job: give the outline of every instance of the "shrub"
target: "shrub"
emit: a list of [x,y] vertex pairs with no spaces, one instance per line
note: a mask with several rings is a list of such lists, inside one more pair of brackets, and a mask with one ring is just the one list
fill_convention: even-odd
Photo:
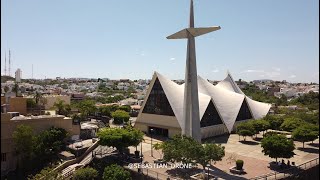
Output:
[[122,167],[118,165],[114,164],[113,164],[109,166],[108,166],[104,169],[103,178],[103,180],[131,180],[131,177],[129,172]]
[[259,134],[259,132],[264,131],[266,131],[270,126],[269,122],[263,119],[258,119],[260,120],[255,120],[251,121],[251,123],[253,126],[257,134]]
[[118,110],[112,113],[112,117],[114,118],[114,124],[122,124],[124,122],[128,122],[130,118],[130,117],[129,113],[122,110]]
[[289,131],[291,132],[295,129],[305,123],[299,118],[296,118],[292,117],[290,118],[285,118],[283,123],[281,124],[280,129],[285,131]]
[[143,136],[144,134],[139,130],[129,127],[131,128],[101,128],[97,134],[99,138],[100,139],[99,144],[105,146],[109,146],[116,147],[119,152],[121,153],[125,150],[124,149],[130,146],[136,146],[141,142],[143,141]]
[[73,176],[73,180],[93,180],[97,178],[98,176],[98,171],[92,168],[88,167],[86,168],[80,169],[75,172]]
[[274,130],[280,130],[280,127],[281,125],[284,121],[283,117],[282,117],[278,115],[267,115],[264,119],[268,121],[270,125],[270,128]]
[[254,136],[252,135],[256,134],[256,132],[254,128],[254,127],[250,121],[246,122],[243,122],[238,124],[236,130],[237,128],[237,133],[239,136],[243,136],[244,137],[244,141],[246,141],[246,136]]
[[236,163],[236,169],[238,170],[242,170],[244,162],[243,160],[237,160]]
[[122,105],[124,106],[120,106],[118,109],[118,110],[122,110],[128,112],[132,111],[131,110],[131,107],[128,105]]
[[262,136],[265,137],[273,135],[278,135],[278,133],[273,131],[268,131],[270,132],[267,132]]

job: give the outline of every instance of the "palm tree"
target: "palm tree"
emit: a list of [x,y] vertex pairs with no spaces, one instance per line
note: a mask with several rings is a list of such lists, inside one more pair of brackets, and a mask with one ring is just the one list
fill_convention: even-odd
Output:
[[64,114],[65,116],[69,116],[70,114],[72,109],[70,104],[66,104],[64,110],[65,111]]
[[63,112],[65,108],[65,104],[63,100],[59,99],[57,102],[55,102],[53,106],[56,108],[57,108],[58,112],[59,115],[60,113],[60,116]]
[[19,86],[16,82],[12,90],[14,93],[15,91],[16,98],[18,96]]
[[40,116],[41,114],[41,106],[45,106],[47,103],[47,99],[43,97],[41,97],[40,102],[40,106],[41,104],[40,109]]
[[37,105],[42,97],[42,94],[38,91],[36,91],[35,95],[34,93],[34,97],[35,99]]
[[36,91],[36,93],[34,95],[35,100],[37,105],[39,106],[40,112],[39,114],[41,114],[41,106],[39,105],[40,101],[43,97],[41,93],[38,91]]

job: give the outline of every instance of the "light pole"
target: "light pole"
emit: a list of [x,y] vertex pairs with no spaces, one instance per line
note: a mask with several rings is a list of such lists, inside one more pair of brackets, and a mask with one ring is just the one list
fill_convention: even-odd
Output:
[[207,164],[207,179],[209,180],[210,179],[209,176],[209,166],[211,165]]
[[138,172],[141,173],[143,172],[141,170],[143,169],[141,169],[143,161],[142,147],[142,142],[141,140],[141,144],[140,157],[140,161],[141,159],[140,164],[141,162],[139,169],[138,167]]
[[151,155],[153,158],[153,153],[152,140],[152,136],[154,129],[152,128],[150,129],[151,141]]
[[141,142],[141,150],[140,151],[141,163],[141,165],[143,160],[142,147],[142,140]]

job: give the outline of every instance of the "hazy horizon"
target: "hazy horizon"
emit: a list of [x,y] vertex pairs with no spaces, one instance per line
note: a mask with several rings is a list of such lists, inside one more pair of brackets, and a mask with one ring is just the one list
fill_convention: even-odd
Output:
[[[141,0],[135,1],[113,0],[106,1],[98,0],[93,2],[77,0],[61,1],[28,0],[30,1],[4,0],[1,4],[1,74],[4,74],[4,58],[6,53],[11,49],[12,57],[11,75],[14,76],[14,72],[19,67],[22,71],[22,78],[31,78],[33,64],[33,77],[39,79],[61,77],[71,78],[78,77],[121,79],[151,79],[155,70],[171,79],[184,79],[187,40],[167,40],[166,37],[188,26],[189,8],[189,0],[173,1],[167,0],[155,1]],[[242,1],[233,0],[225,1],[195,0],[195,27],[216,26],[221,26],[221,30],[196,38],[196,46],[198,75],[204,78],[218,81],[225,78],[228,69],[235,80],[242,79],[246,81],[265,79],[293,82],[319,82],[319,1],[284,0],[256,1],[252,0]]]

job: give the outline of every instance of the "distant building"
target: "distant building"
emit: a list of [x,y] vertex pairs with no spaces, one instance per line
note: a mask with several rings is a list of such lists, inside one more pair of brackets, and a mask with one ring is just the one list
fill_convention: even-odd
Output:
[[123,105],[137,105],[138,101],[137,99],[129,98],[125,99],[124,99],[120,101],[120,104]]
[[37,134],[52,127],[52,126],[65,129],[71,136],[80,134],[80,127],[79,123],[74,123],[71,118],[60,115],[52,115],[32,116],[28,116],[28,117],[20,115],[19,112],[1,113],[1,173],[2,175],[6,174],[10,171],[15,170],[17,166],[17,156],[15,150],[14,143],[12,135],[16,129],[18,125],[27,125],[32,127],[35,134]]
[[13,112],[18,112],[25,115],[27,114],[27,98],[21,97],[9,97],[1,96],[1,106],[5,105],[8,112],[9,111]]
[[280,92],[280,87],[268,87],[267,90],[268,95],[274,96],[273,95],[275,94],[273,93]]
[[71,100],[74,101],[80,101],[84,99],[85,95],[86,94],[80,93],[75,94],[77,93],[73,93],[71,96]]
[[19,82],[17,83],[21,82],[22,74],[22,72],[20,68],[18,68],[15,73],[15,76],[16,82]]
[[70,104],[71,97],[67,95],[48,95],[46,96],[42,96],[46,99],[45,108],[46,109],[51,109],[54,105],[54,103],[58,102],[60,100],[64,101],[65,104]]
[[118,81],[123,82],[130,82],[130,79],[121,79]]

